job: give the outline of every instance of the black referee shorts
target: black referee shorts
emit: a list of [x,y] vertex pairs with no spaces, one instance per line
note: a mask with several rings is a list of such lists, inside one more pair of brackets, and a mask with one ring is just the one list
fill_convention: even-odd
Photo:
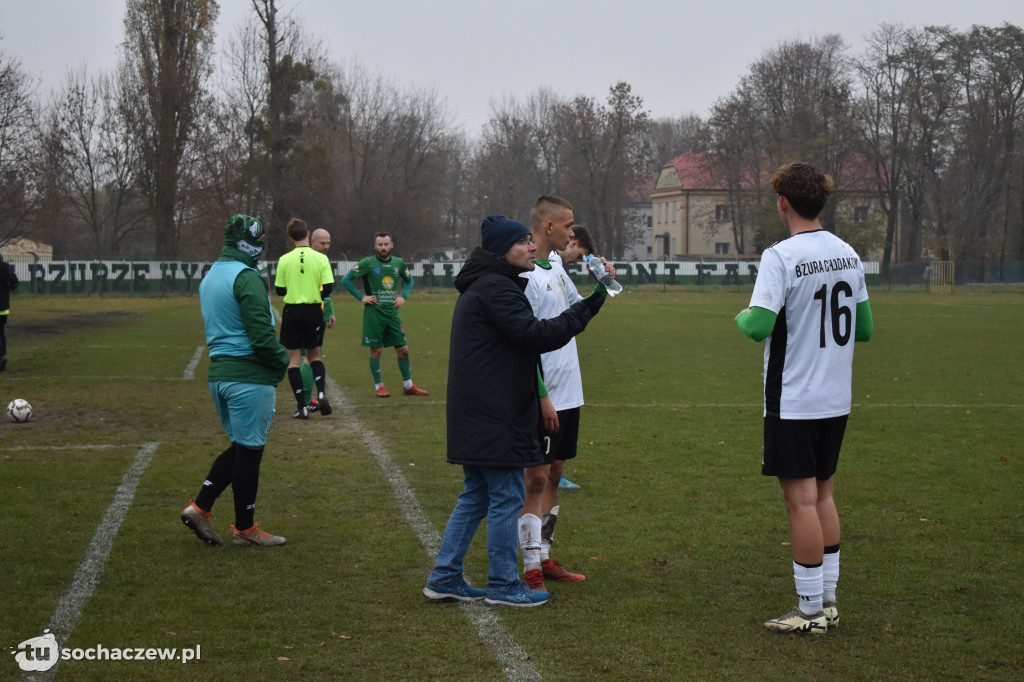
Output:
[[281,344],[288,350],[310,349],[319,347],[322,343],[323,335],[323,310],[321,304],[286,304],[283,309],[280,337]]

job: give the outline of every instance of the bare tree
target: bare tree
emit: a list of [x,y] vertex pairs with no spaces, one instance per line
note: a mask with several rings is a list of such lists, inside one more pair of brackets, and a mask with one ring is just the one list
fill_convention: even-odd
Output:
[[632,233],[628,203],[636,183],[643,180],[649,157],[648,137],[649,115],[643,108],[642,98],[633,94],[629,83],[621,82],[611,86],[606,107],[601,107],[591,98],[578,97],[558,109],[558,124],[567,148],[558,173],[558,190],[573,203],[578,220],[587,224],[606,252],[616,257],[639,236]]
[[0,49],[0,245],[28,233],[32,215],[39,202],[39,196],[32,172],[33,167],[31,142],[35,115],[33,99],[34,88],[22,69],[20,61],[10,58],[4,49]]
[[912,37],[909,31],[897,25],[883,24],[875,33],[867,38],[867,53],[857,61],[857,69],[862,81],[863,95],[858,104],[857,111],[866,155],[869,160],[875,186],[879,189],[881,207],[887,219],[882,264],[883,270],[887,271],[892,260],[896,236],[901,214],[900,192],[905,180],[905,159],[902,153],[910,124],[910,106],[907,89],[909,75],[903,53]]
[[956,112],[957,144],[952,156],[943,202],[949,217],[948,244],[956,258],[978,260],[1005,260],[1011,219],[1007,203],[1012,191],[1010,184],[1016,144],[1020,136],[1024,106],[1024,32],[1018,27],[1007,25],[1001,28],[973,27],[968,33],[958,34],[943,28],[939,32],[949,49],[953,75],[961,96]]
[[651,172],[660,172],[665,163],[685,153],[695,153],[705,151],[707,142],[707,132],[705,123],[702,118],[694,114],[687,114],[675,118],[663,117],[651,121],[649,132],[649,146],[651,150],[651,164],[649,168]]
[[553,174],[558,168],[559,138],[554,132],[552,120],[552,97],[547,92],[521,103],[512,98],[507,98],[499,104],[491,103],[491,115],[478,141],[474,157],[474,178],[471,186],[473,195],[483,201],[485,214],[499,213],[525,221],[530,208],[539,195],[553,192]]
[[[760,117],[761,107],[754,99],[754,90],[745,86],[746,78],[735,92],[715,103],[708,124],[712,153],[705,156],[702,166],[706,177],[717,179],[728,191],[729,210],[734,245],[738,254],[759,251],[782,236],[783,227],[771,219],[774,209],[765,187],[773,163],[766,151],[767,132]],[[715,229],[715,223],[708,221],[709,229]]]
[[788,161],[801,159],[814,163],[835,178],[837,190],[822,215],[822,224],[828,229],[842,233],[843,239],[862,248],[874,242],[875,234],[863,232],[863,226],[850,224],[839,210],[850,188],[862,191],[857,185],[863,160],[855,146],[858,136],[852,101],[852,64],[845,54],[846,46],[838,35],[829,35],[812,42],[783,42],[755,62],[734,93],[716,103],[710,120],[712,147],[716,154],[710,157],[709,174],[728,183],[738,251],[746,251],[749,224],[762,223],[765,232],[757,236],[755,248],[761,250],[774,240],[777,221],[768,221],[770,198],[764,189],[771,171]]
[[[125,137],[126,126],[118,102],[117,83],[105,74],[91,79],[84,69],[69,73],[42,125],[42,146],[50,152],[40,157],[48,160],[47,176],[53,179],[51,201],[57,200],[64,209],[60,212],[62,229],[53,233],[55,251],[70,251],[76,254],[107,258],[117,255],[123,240],[146,220],[147,209],[135,190],[135,175],[138,164],[134,147]],[[75,238],[80,230],[85,239]]]
[[341,243],[345,249],[365,250],[375,231],[386,229],[401,237],[403,253],[435,245],[447,236],[444,218],[446,202],[444,184],[449,178],[449,162],[457,139],[453,134],[446,104],[433,92],[400,88],[379,74],[371,74],[356,63],[338,73],[337,92],[341,95],[336,101],[343,110],[337,119],[339,127],[333,139],[334,154],[339,166],[337,180],[341,195],[335,198],[346,228]]
[[179,255],[179,224],[182,165],[196,136],[196,122],[205,95],[204,86],[212,70],[211,57],[215,21],[220,9],[214,0],[128,0],[124,22],[126,38],[120,70],[122,105],[132,138],[138,146],[141,163],[137,179],[150,206],[156,237],[156,255],[161,258],[173,258]]

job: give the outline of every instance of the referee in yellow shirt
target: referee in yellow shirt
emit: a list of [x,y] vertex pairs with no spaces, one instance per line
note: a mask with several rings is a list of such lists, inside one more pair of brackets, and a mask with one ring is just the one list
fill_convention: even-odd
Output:
[[275,279],[276,293],[284,298],[280,340],[289,355],[288,379],[297,403],[297,410],[292,418],[308,419],[309,410],[305,402],[301,370],[303,349],[314,374],[320,413],[326,416],[333,411],[325,395],[326,371],[320,355],[324,334],[323,300],[332,292],[334,278],[328,257],[310,248],[309,231],[305,221],[294,217],[287,225],[287,231],[294,248],[279,259]]

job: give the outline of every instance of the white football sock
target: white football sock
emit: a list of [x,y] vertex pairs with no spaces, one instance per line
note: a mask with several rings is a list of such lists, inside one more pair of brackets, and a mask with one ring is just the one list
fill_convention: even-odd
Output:
[[823,577],[822,565],[810,567],[804,566],[794,561],[793,566],[796,589],[799,599],[799,607],[802,614],[807,615],[813,615],[822,611]]
[[534,514],[525,514],[520,517],[518,527],[520,544],[524,565],[524,572],[540,568],[541,560],[540,556],[541,550],[541,520]]
[[833,553],[825,553],[823,556],[823,601],[829,603],[836,603],[836,591],[840,567],[840,551],[838,550]]

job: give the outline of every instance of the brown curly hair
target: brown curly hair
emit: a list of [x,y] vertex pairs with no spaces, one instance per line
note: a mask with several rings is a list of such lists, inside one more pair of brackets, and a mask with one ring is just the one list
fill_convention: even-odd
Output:
[[817,218],[831,195],[834,185],[833,179],[810,164],[798,161],[794,161],[781,167],[770,180],[771,187],[776,194],[784,196],[795,211],[802,217],[809,220]]

